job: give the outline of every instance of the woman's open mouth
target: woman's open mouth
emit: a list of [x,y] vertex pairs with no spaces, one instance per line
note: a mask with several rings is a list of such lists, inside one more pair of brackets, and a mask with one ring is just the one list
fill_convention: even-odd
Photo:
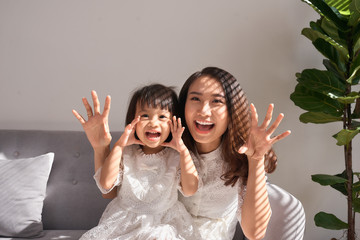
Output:
[[149,139],[151,141],[155,141],[159,140],[159,139],[161,135],[161,133],[160,132],[152,131],[146,131],[145,134],[148,140]]
[[196,130],[200,133],[208,133],[215,125],[214,123],[207,121],[203,121],[195,120],[195,124]]

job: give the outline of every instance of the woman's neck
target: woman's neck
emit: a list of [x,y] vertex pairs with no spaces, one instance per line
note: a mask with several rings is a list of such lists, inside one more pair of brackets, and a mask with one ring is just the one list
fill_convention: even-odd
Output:
[[197,142],[195,143],[197,151],[200,154],[205,154],[211,152],[215,150],[219,147],[221,143],[221,139],[219,139],[215,141],[210,143],[201,143]]

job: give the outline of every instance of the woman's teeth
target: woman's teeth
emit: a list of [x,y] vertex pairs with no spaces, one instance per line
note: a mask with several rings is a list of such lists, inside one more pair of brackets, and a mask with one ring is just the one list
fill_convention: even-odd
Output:
[[200,121],[196,120],[195,122],[197,129],[199,129],[201,131],[207,131],[211,130],[214,126],[216,124],[206,121]]

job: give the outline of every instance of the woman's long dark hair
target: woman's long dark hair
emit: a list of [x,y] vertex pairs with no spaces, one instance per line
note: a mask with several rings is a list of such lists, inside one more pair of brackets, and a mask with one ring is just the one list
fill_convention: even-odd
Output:
[[[238,153],[239,148],[245,143],[249,136],[251,121],[249,106],[246,96],[239,83],[235,78],[235,77],[226,71],[215,67],[208,67],[191,75],[184,84],[180,92],[179,97],[180,117],[185,120],[185,107],[188,91],[192,83],[197,79],[203,76],[207,76],[218,81],[224,90],[225,96],[229,119],[229,125],[222,137],[222,156],[225,163],[224,166],[222,178],[225,182],[225,185],[229,185],[234,186],[239,179],[246,185],[248,174],[248,160],[246,155]],[[271,148],[270,150],[265,156],[266,171],[270,173],[276,169],[277,157]],[[196,152],[195,141],[191,135],[186,125],[186,121],[184,121],[185,130],[183,136],[184,142],[191,152]]]

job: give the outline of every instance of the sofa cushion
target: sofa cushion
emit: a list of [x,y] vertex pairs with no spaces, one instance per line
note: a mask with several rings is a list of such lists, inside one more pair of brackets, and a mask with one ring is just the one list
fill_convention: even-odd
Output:
[[2,179],[0,183],[0,236],[11,237],[33,237],[41,235],[43,228],[41,219],[44,197],[45,199],[46,187],[47,183],[54,157],[54,153],[48,153],[43,155],[31,158],[27,158],[12,160],[0,159],[0,175]]

